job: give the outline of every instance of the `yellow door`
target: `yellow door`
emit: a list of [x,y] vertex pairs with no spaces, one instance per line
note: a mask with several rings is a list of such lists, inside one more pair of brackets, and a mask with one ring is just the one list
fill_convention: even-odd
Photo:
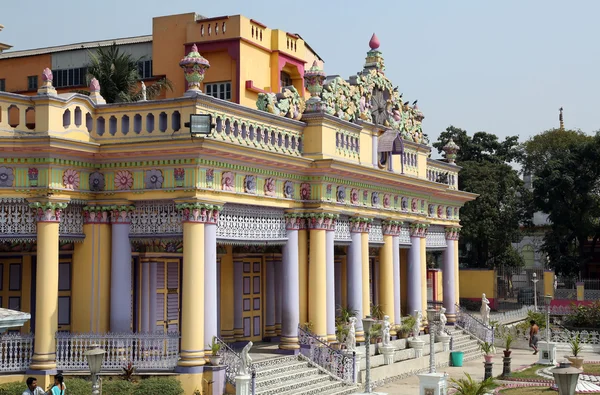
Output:
[[156,328],[158,331],[161,326],[166,332],[179,332],[180,294],[180,259],[166,259],[164,260],[157,260],[157,277],[156,312],[157,316]]
[[262,287],[263,261],[262,257],[257,257],[253,258],[245,258],[243,262],[243,319],[244,339],[252,341],[261,341],[263,332],[262,301]]

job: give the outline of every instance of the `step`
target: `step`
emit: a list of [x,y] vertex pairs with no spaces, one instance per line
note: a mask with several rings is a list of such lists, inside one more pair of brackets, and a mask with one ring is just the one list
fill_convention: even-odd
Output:
[[284,372],[280,374],[267,376],[256,380],[256,388],[264,388],[276,386],[283,384],[287,382],[291,382],[305,378],[317,376],[320,373],[318,369],[312,368],[304,368],[306,369],[296,370],[292,372]]
[[290,394],[297,393],[299,389],[307,388],[314,385],[315,386],[320,383],[323,383],[331,380],[330,376],[323,374],[315,376],[311,376],[297,380],[293,382],[289,382],[278,386],[272,386],[255,390],[257,395],[277,395],[289,392]]
[[262,378],[267,376],[276,375],[282,374],[288,372],[293,372],[297,370],[310,367],[309,366],[308,362],[296,359],[295,360],[278,365],[274,366],[264,367],[256,370],[256,375],[257,379]]
[[288,355],[290,356],[285,356],[265,359],[260,361],[254,362],[252,364],[255,368],[257,370],[264,368],[272,367],[280,365],[283,363],[286,363],[294,361],[298,361],[298,357],[295,355]]
[[323,395],[346,395],[353,394],[357,393],[360,390],[358,385],[344,385],[341,387],[332,389],[323,393]]
[[[339,392],[345,389],[349,389],[352,387],[345,387],[343,383],[335,380],[331,380],[327,382],[318,383],[301,388],[297,388],[286,392],[278,393],[278,395],[321,395],[330,391],[334,391]],[[347,391],[342,393],[348,393]],[[355,389],[352,390],[355,391]]]

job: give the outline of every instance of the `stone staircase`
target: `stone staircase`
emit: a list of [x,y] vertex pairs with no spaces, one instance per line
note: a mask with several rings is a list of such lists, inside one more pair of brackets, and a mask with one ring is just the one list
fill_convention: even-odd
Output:
[[340,381],[334,379],[329,375],[324,373],[317,367],[309,366],[308,362],[297,356],[282,356],[284,357],[271,358],[256,362],[253,365],[256,371],[255,391],[256,395],[314,395],[318,394],[337,395],[351,394],[357,392],[358,386],[352,385],[347,385]]
[[461,328],[457,326],[453,327],[447,327],[452,337],[452,351],[460,351],[464,352],[464,356],[463,361],[469,361],[481,357],[482,353],[481,353],[479,344],[480,344],[479,340]]

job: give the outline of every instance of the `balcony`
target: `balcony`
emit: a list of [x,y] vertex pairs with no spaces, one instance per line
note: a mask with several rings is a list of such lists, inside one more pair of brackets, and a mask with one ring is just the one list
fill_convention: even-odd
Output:
[[428,159],[427,164],[426,172],[426,176],[427,180],[437,183],[442,184],[448,185],[449,189],[458,190],[458,171],[461,169],[455,165],[444,162],[437,160]]

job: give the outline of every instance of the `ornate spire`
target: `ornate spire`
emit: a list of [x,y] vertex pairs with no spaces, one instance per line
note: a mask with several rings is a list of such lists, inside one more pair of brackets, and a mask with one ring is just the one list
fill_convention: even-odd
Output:
[[450,139],[446,145],[442,148],[445,153],[445,157],[448,163],[453,164],[455,163],[455,160],[457,156],[457,152],[459,151],[460,147],[454,142],[452,138],[450,138]]
[[379,48],[380,44],[380,42],[375,33],[374,32],[369,42],[369,47],[370,45],[371,50],[376,50]]
[[564,130],[563,112],[563,108],[561,107],[559,110],[559,126],[560,130]]
[[369,42],[370,51],[368,51],[364,68],[366,70],[371,69],[375,69],[381,72],[385,71],[384,60],[380,50],[379,52],[380,42],[375,33],[374,32]]
[[184,70],[185,77],[188,84],[188,93],[201,93],[200,86],[201,82],[203,81],[205,72],[210,66],[209,62],[199,53],[196,44],[191,47],[191,51],[179,62],[180,67]]
[[305,86],[307,90],[311,93],[311,97],[309,99],[306,104],[307,105],[306,112],[321,111],[323,106],[321,102],[320,96],[323,89],[323,83],[325,79],[325,74],[323,70],[318,66],[318,62],[315,60],[311,68],[305,71],[304,76]]

